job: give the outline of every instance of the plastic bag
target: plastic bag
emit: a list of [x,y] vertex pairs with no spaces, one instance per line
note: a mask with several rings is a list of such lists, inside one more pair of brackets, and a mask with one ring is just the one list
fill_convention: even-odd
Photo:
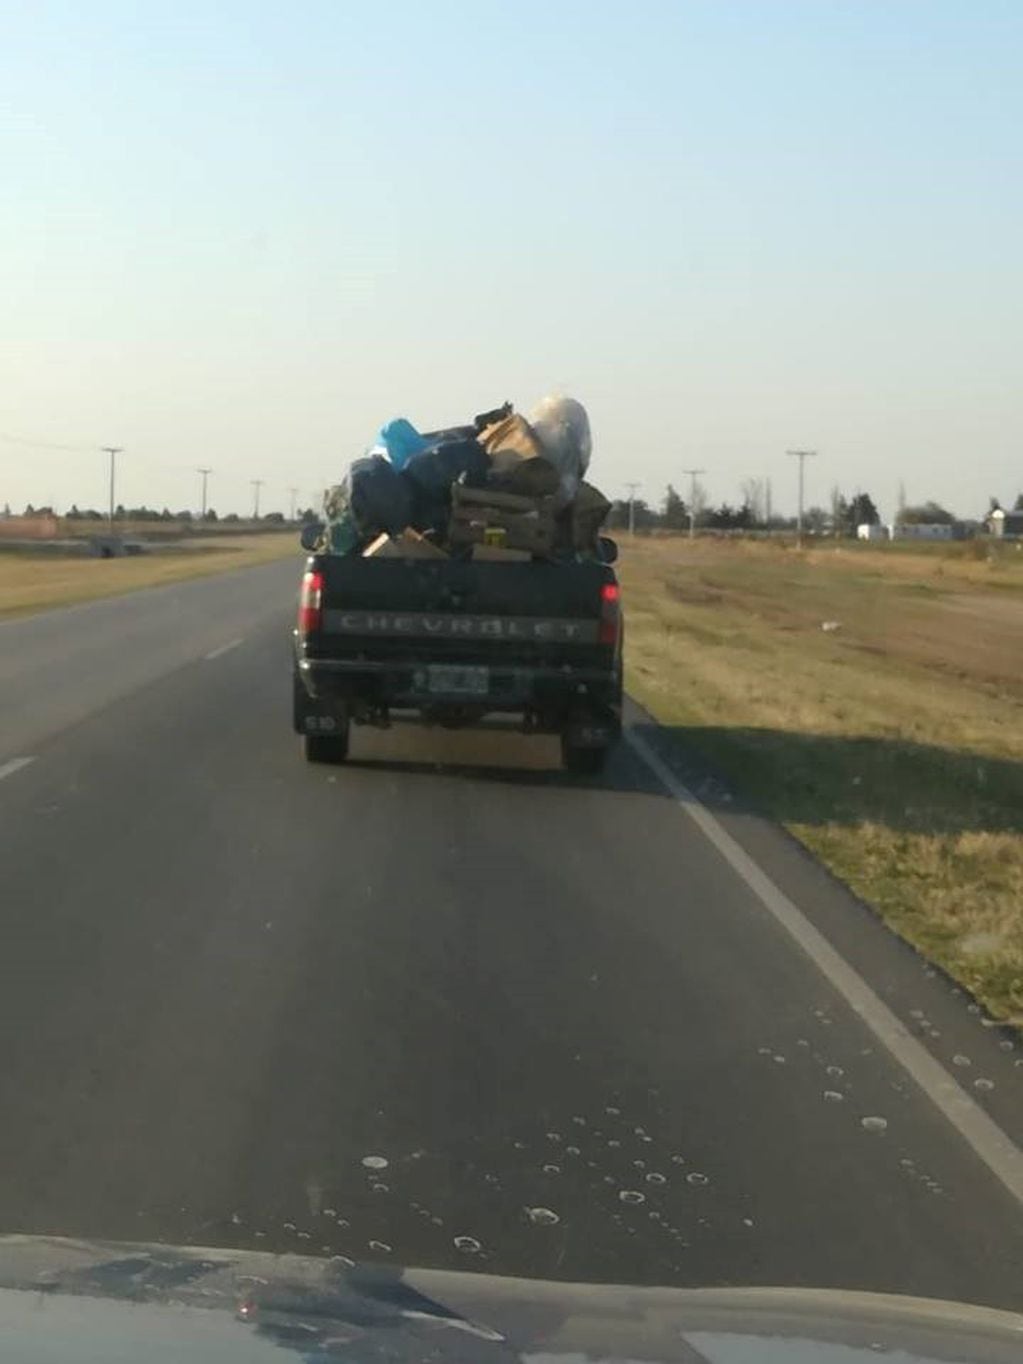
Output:
[[572,501],[588,468],[592,451],[592,441],[588,416],[584,407],[577,400],[559,395],[549,395],[540,401],[530,414],[529,423],[540,442],[545,456],[557,470],[560,482],[557,500],[559,506],[564,506]]
[[383,531],[390,535],[398,535],[409,525],[412,513],[412,495],[409,486],[389,461],[381,456],[371,456],[354,461],[350,469],[347,482],[350,508],[356,523],[365,536]]

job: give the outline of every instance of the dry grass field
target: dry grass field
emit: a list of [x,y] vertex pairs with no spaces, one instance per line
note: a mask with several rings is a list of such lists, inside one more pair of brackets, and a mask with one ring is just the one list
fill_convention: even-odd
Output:
[[1006,544],[996,554],[979,545],[928,546],[918,553],[895,548],[821,546],[804,551],[767,544],[664,538],[625,543],[620,566],[627,613],[627,679],[630,692],[763,811],[779,820],[907,939],[969,988],[996,1015],[1023,1025],[1023,553]]
[[211,536],[189,543],[176,552],[110,559],[57,557],[8,552],[0,553],[0,620],[165,583],[204,576],[283,558],[301,556],[297,532],[293,529],[242,536]]

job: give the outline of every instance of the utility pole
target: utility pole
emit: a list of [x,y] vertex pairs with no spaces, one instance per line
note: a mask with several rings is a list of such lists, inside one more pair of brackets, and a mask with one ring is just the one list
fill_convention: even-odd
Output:
[[689,530],[689,535],[691,539],[695,537],[696,498],[696,478],[706,473],[705,469],[686,469],[681,471],[690,478]]
[[109,533],[113,535],[115,503],[115,464],[116,456],[123,451],[123,447],[101,447],[102,451],[109,455],[109,508],[108,521]]
[[259,517],[260,497],[260,491],[266,480],[259,479],[249,480],[254,490],[254,506],[253,519],[258,521]]
[[201,519],[205,521],[207,509],[207,484],[208,476],[213,472],[212,468],[204,467],[199,467],[195,471],[200,474],[202,478]]
[[634,537],[635,533],[635,495],[636,491],[641,484],[638,482],[630,482],[625,485],[629,492],[629,534]]
[[813,450],[791,450],[786,452],[788,456],[798,459],[799,463],[798,496],[797,531],[797,547],[802,548],[804,499],[804,468],[806,459],[816,457],[818,452]]
[[299,489],[293,486],[288,488],[290,496],[290,520],[293,524],[296,518],[296,499]]
[[766,525],[769,532],[772,518],[772,482],[769,476],[766,480]]

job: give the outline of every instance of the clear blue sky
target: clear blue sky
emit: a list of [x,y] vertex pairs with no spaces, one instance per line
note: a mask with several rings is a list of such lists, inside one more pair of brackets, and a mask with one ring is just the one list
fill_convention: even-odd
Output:
[[213,464],[212,501],[223,511],[248,506],[248,478],[267,479],[264,506],[284,506],[286,486],[336,478],[384,419],[403,413],[422,426],[460,420],[509,396],[524,408],[553,387],[577,395],[590,409],[596,441],[592,477],[613,495],[632,478],[655,500],[687,464],[705,465],[711,498],[735,500],[743,478],[773,476],[776,507],[794,504],[791,445],[819,446],[809,500],[826,502],[831,484],[868,489],[889,513],[902,478],[911,500],[934,496],[965,516],[1023,491],[1023,6],[1018,0],[803,0],[462,3],[99,3],[0,3],[0,433],[85,449],[32,448],[0,441],[0,502],[103,503],[102,443],[124,445],[123,500],[196,505],[195,464]]

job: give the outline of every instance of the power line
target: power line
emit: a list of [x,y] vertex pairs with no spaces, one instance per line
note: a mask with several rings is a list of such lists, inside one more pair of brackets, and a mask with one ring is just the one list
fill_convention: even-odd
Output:
[[806,459],[816,457],[818,452],[814,450],[790,450],[786,452],[788,456],[798,459],[799,464],[797,525],[797,547],[802,547],[804,496],[804,468]]
[[689,535],[691,539],[695,536],[696,500],[696,479],[706,473],[706,469],[686,469],[681,471],[690,478],[689,530]]

